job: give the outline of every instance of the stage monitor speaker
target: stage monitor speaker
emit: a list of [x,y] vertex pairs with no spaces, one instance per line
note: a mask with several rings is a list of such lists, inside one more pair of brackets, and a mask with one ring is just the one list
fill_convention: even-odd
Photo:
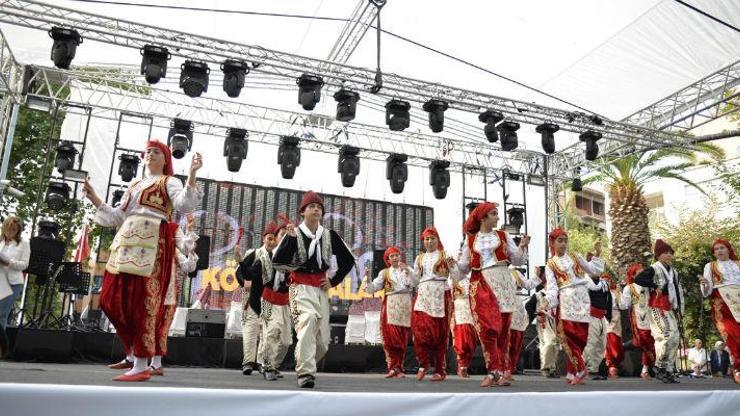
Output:
[[73,339],[74,333],[70,331],[66,331],[35,329],[28,329],[24,328],[18,330],[13,353],[14,360],[21,361],[27,361],[31,360],[43,362],[67,362],[72,360],[73,350]]
[[387,267],[386,266],[384,260],[384,256],[385,250],[374,250],[373,253],[372,274],[372,278],[377,277],[380,272]]
[[191,337],[224,338],[225,330],[225,310],[219,310],[189,309],[187,312],[185,336]]
[[45,284],[49,275],[49,269],[52,262],[59,262],[63,260],[66,249],[66,244],[61,241],[44,237],[33,237],[30,241],[30,253],[29,264],[26,272],[37,276],[36,284]]

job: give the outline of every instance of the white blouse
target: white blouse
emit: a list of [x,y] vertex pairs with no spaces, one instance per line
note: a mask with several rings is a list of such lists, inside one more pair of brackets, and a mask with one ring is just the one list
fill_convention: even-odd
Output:
[[[386,296],[404,293],[411,293],[412,288],[415,284],[414,272],[408,266],[404,268],[391,267],[388,274],[392,285],[393,290],[385,293]],[[373,281],[368,282],[366,289],[365,288],[366,293],[371,294],[377,291],[383,290],[385,287],[382,271]]]
[[558,295],[561,290],[567,292],[572,290],[578,286],[585,285],[588,290],[600,290],[607,291],[608,287],[605,282],[601,281],[595,285],[590,276],[598,276],[604,271],[604,263],[600,258],[593,256],[591,261],[587,262],[580,254],[576,254],[575,256],[579,264],[586,274],[584,277],[577,277],[574,270],[575,265],[571,257],[566,252],[566,255],[553,257],[559,268],[565,272],[568,276],[570,281],[568,285],[558,288],[557,279],[553,270],[549,267],[545,267],[546,279],[545,292],[545,296],[551,308],[557,306],[558,302]]
[[[740,285],[740,267],[736,261],[728,260],[726,261],[718,261],[718,266],[719,270],[722,274],[722,284],[716,286],[735,285]],[[712,275],[711,268],[711,263],[707,263],[705,266],[703,276],[704,280],[708,283],[706,291],[702,290],[703,294],[705,297],[710,295],[715,286]]]
[[0,265],[0,279],[3,275],[7,280],[9,285],[23,284],[24,279],[23,272],[28,266],[30,258],[30,244],[28,240],[24,238],[17,244],[13,239],[10,243],[6,243],[4,238],[0,237],[0,257],[8,263],[8,265]]
[[[139,205],[138,200],[141,193],[159,179],[161,175],[151,175],[130,186],[121,201],[119,207],[113,208],[104,203],[97,208],[95,219],[96,223],[105,227],[118,227],[122,225],[126,217],[133,215],[143,215],[169,221],[165,213],[146,206]],[[202,198],[202,193],[195,187],[183,187],[181,180],[171,176],[166,182],[166,189],[174,210],[182,213],[191,212],[196,209]],[[125,212],[122,207],[126,207]]]
[[[435,250],[434,252],[421,254],[422,258],[423,274],[416,264],[412,275],[417,279],[416,285],[430,281],[442,281],[447,282],[448,278],[446,277],[436,275],[434,271],[434,267],[440,259],[440,250]],[[449,270],[450,277],[457,280],[457,267],[454,267]],[[447,283],[446,289],[450,289],[452,287]]]
[[[479,231],[475,239],[475,251],[481,254],[481,268],[485,268],[490,267],[496,264],[495,250],[502,244],[497,232],[493,231],[486,233]],[[506,232],[506,239],[507,249],[512,265],[521,265],[526,264],[528,257],[528,252],[526,248],[519,248],[510,235]],[[469,244],[466,239],[465,245],[462,251],[462,255],[458,263],[458,266],[461,274],[467,274],[470,270],[471,252],[470,254]]]

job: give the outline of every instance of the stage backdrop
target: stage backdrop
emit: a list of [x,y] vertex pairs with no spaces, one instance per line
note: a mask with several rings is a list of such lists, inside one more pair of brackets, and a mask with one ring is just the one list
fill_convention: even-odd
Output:
[[[211,244],[208,269],[199,272],[197,277],[185,285],[181,304],[191,303],[196,299],[201,299],[210,308],[228,309],[232,300],[239,301],[242,293],[234,277],[233,249],[239,238],[240,228],[244,231],[240,243],[243,252],[261,246],[261,232],[268,222],[277,218],[278,214],[284,214],[295,223],[299,222],[298,207],[304,191],[199,179],[198,185],[204,194],[201,209],[195,212],[196,233],[210,237]],[[421,251],[420,232],[428,225],[433,223],[433,210],[427,207],[398,204],[326,194],[321,194],[326,210],[322,224],[336,231],[352,250],[357,259],[357,266],[347,277],[344,282],[331,290],[330,295],[335,303],[347,304],[349,300],[356,300],[371,296],[364,293],[361,286],[366,267],[371,267],[374,250],[382,250],[391,245],[397,245],[401,250],[407,263],[411,264],[416,254]]]

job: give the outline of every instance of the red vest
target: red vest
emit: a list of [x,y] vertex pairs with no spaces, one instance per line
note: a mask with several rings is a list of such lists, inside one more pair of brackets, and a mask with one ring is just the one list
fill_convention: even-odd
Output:
[[[510,257],[507,248],[507,236],[505,231],[495,230],[499,238],[500,242],[499,246],[493,251],[497,261],[505,261],[510,262]],[[473,270],[481,268],[481,255],[474,248],[478,233],[472,235],[468,235],[468,247],[470,251],[471,259],[470,266]]]

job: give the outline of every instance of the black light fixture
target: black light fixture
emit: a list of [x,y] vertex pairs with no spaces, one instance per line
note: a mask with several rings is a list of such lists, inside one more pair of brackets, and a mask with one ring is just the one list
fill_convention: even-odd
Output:
[[480,205],[480,202],[472,201],[468,203],[464,206],[466,207],[468,211],[468,215],[471,214],[474,209],[479,205]]
[[193,60],[186,60],[181,66],[181,71],[179,87],[183,89],[185,94],[193,98],[201,96],[205,92],[207,92],[208,88],[210,70],[208,66],[205,62]]
[[191,150],[193,137],[193,125],[191,121],[177,118],[172,120],[168,136],[168,144],[170,147],[174,158],[179,159],[183,158],[187,152]]
[[395,153],[388,156],[386,162],[386,177],[389,182],[392,192],[396,194],[402,193],[404,188],[405,183],[408,178],[408,169],[406,163],[409,157],[405,154],[397,154]]
[[555,152],[555,148],[554,133],[559,130],[559,126],[555,124],[546,122],[536,127],[536,132],[541,134],[541,142],[543,150],[548,154],[551,154]]
[[321,89],[324,84],[323,80],[320,76],[303,73],[296,81],[299,87],[298,96],[298,102],[304,110],[310,111],[314,109],[316,105],[321,99]]
[[354,119],[356,114],[356,105],[360,98],[358,93],[350,90],[346,90],[342,88],[334,94],[334,98],[337,103],[336,118],[339,121],[350,121]]
[[603,125],[603,120],[598,116],[594,114],[595,115],[592,115],[588,116],[589,121],[595,125],[599,126]]
[[111,206],[114,207],[118,207],[120,204],[123,196],[125,192],[123,189],[118,189],[114,190],[112,195]]
[[446,197],[448,188],[450,184],[450,175],[448,169],[450,165],[450,162],[446,160],[433,160],[429,166],[430,172],[429,180],[433,190],[433,193],[436,199],[443,199]]
[[599,149],[597,142],[599,140],[602,138],[602,133],[591,130],[589,130],[579,135],[579,140],[586,142],[586,147],[585,156],[586,160],[593,161],[598,157]]
[[351,187],[354,185],[356,178],[360,171],[360,160],[358,156],[359,152],[359,149],[353,146],[345,145],[340,148],[338,162],[338,171],[341,175],[341,182],[344,187]]
[[58,211],[65,207],[69,198],[70,187],[66,182],[50,181],[47,187],[45,201],[48,208],[54,211]]
[[245,84],[245,76],[249,73],[250,69],[246,62],[232,59],[228,59],[222,63],[220,67],[223,73],[223,89],[229,97],[234,98],[238,97]]
[[142,59],[140,74],[145,76],[146,83],[155,84],[159,82],[161,78],[166,77],[167,61],[171,59],[171,55],[167,48],[151,45],[145,45],[140,51]]
[[53,239],[57,239],[61,228],[59,224],[53,221],[47,220],[41,220],[38,224],[37,236],[43,238]]
[[82,43],[83,39],[80,35],[77,30],[73,29],[54,26],[48,33],[53,40],[53,43],[51,51],[51,57],[56,67],[63,69],[69,69],[71,62],[75,56],[77,46]]
[[580,176],[580,168],[575,168],[574,173],[574,177],[571,186],[571,190],[574,192],[580,192],[583,190],[582,186],[582,182]]
[[502,150],[506,151],[510,151],[515,150],[518,146],[518,139],[516,131],[520,128],[519,123],[511,121],[504,121],[497,126],[501,142],[501,146]]
[[486,137],[488,141],[492,143],[498,141],[498,132],[496,126],[497,123],[504,119],[503,113],[493,110],[487,110],[479,114],[479,121],[485,123],[484,132]]
[[443,131],[444,123],[444,112],[449,108],[449,104],[444,101],[432,99],[423,104],[423,110],[429,113],[429,126],[432,131],[436,133]]
[[230,128],[227,133],[227,136],[224,142],[224,156],[227,157],[227,167],[230,172],[239,172],[242,162],[246,158],[248,150],[248,142],[246,138],[248,134],[247,130],[239,128]]
[[138,168],[140,163],[140,159],[137,155],[124,153],[119,156],[120,162],[118,172],[124,182],[129,182],[136,176]]
[[512,207],[507,210],[508,218],[508,224],[514,227],[519,228],[524,224],[524,217],[525,209],[521,207]]
[[75,159],[78,152],[71,141],[64,140],[59,142],[56,148],[56,152],[55,163],[56,168],[59,173],[63,173],[65,170],[74,168]]
[[290,136],[283,136],[280,141],[280,145],[278,151],[278,163],[281,167],[281,174],[284,179],[292,179],[294,176],[296,168],[300,165],[301,151],[299,146],[300,140],[298,137]]
[[410,104],[406,101],[394,99],[386,103],[386,123],[392,131],[402,131],[409,127],[410,123],[410,113],[409,115]]

